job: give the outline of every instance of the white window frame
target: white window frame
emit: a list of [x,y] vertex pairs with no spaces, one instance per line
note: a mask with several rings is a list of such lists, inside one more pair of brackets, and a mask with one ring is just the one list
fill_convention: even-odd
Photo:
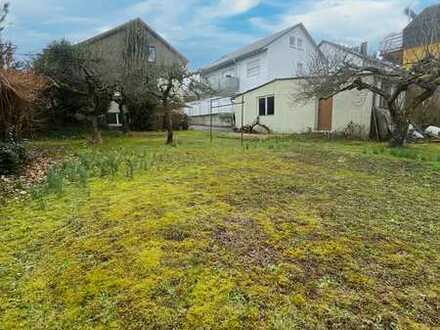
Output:
[[[274,94],[269,94],[271,95],[268,95],[257,97],[257,113],[258,117],[263,116],[274,116],[276,112],[276,105],[275,101],[276,99]],[[274,109],[273,114],[268,114],[268,99],[270,98],[273,97],[274,101]],[[265,113],[264,115],[260,115],[260,101],[261,99],[265,99]]]
[[148,59],[147,59],[149,63],[155,63],[156,61],[157,54],[156,47],[154,46],[148,46]]
[[[248,62],[247,63],[247,68],[246,66],[247,72],[247,78],[252,78],[260,76],[261,65],[260,60],[261,59],[255,59]],[[253,72],[254,71],[256,72]]]

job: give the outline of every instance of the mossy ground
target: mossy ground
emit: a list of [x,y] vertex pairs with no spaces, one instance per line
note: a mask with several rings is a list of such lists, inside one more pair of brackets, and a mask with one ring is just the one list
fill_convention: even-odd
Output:
[[[228,135],[216,136],[212,145],[204,133],[187,132],[178,134],[177,147],[163,147],[163,134],[138,134],[128,137],[108,136],[99,153],[121,148],[135,152],[166,152],[172,155],[148,170],[135,172],[132,179],[122,175],[92,178],[87,188],[69,184],[62,193],[47,196],[45,207],[33,200],[11,202],[0,210],[0,329],[150,329],[253,329],[257,328],[284,329],[427,329],[440,327],[440,177],[438,165],[440,146],[413,146],[397,154],[378,144],[299,138],[277,138],[264,141],[247,141],[242,149],[238,140]],[[93,152],[80,140],[52,140],[35,143],[57,154]]]

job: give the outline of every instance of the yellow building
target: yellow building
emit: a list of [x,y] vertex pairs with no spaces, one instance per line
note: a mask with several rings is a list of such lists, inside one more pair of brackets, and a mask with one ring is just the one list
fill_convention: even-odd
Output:
[[440,56],[440,4],[425,8],[418,16],[416,16],[413,20],[403,31],[403,66],[408,67],[421,60],[429,54],[437,56]]

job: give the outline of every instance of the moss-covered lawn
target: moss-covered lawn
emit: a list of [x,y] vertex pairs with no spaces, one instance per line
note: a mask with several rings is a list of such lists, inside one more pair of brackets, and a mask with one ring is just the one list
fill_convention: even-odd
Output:
[[331,141],[304,138],[270,139],[263,142],[247,141],[244,147],[232,136],[217,136],[211,146],[205,133],[178,133],[178,147],[163,147],[164,136],[156,134],[139,134],[129,137],[107,137],[104,145],[92,152],[81,140],[41,141],[35,144],[59,154],[104,154],[113,150],[135,154],[156,154],[155,161],[128,174],[122,170],[113,175],[91,176],[89,184],[69,184],[60,192],[9,204],[0,209],[0,329],[268,329],[432,329],[440,326],[440,146],[420,145],[396,152],[372,143]]

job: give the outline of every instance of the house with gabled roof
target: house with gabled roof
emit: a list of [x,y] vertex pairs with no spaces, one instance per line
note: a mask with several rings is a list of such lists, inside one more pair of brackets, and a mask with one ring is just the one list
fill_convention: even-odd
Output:
[[[295,76],[300,76],[306,74],[307,68],[307,64],[311,56],[319,51],[316,43],[303,24],[300,23],[264,38],[224,56],[201,69],[201,75],[210,82],[212,86],[218,90],[232,93],[237,92],[242,92],[246,90],[251,89],[274,79]],[[229,82],[234,79],[234,83]]]
[[[137,18],[79,43],[79,45],[87,48],[94,56],[102,61],[100,64],[105,66],[105,71],[107,78],[113,81],[117,81],[123,79],[125,70],[129,64],[131,71],[136,71],[132,66],[146,65],[169,65],[174,64],[187,65],[189,60],[183,55],[158,33],[155,31],[140,18]],[[121,127],[121,122],[119,106],[113,102],[107,115],[107,124],[112,127]],[[139,50],[143,52],[143,56],[139,56]],[[141,59],[140,61],[133,57],[136,56]]]
[[184,65],[188,64],[187,58],[183,55],[158,33],[155,31],[140,18],[136,18],[116,27],[87,39],[79,43],[79,45],[87,47],[96,57],[102,59],[109,71],[113,72],[117,78],[121,75],[124,68],[124,63],[130,63],[130,57],[134,55],[133,49],[144,51],[147,64],[171,64],[178,63]]
[[[308,64],[311,59],[320,53],[318,46],[303,24],[300,23],[261,39],[223,56],[219,59],[201,68],[200,73],[202,78],[209,82],[212,88],[218,92],[214,98],[188,103],[187,113],[192,117],[200,117],[203,121],[208,113],[234,113],[230,98],[235,95],[257,87],[275,79],[302,76],[307,75]],[[197,122],[197,118],[193,118],[193,122]]]

